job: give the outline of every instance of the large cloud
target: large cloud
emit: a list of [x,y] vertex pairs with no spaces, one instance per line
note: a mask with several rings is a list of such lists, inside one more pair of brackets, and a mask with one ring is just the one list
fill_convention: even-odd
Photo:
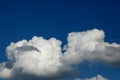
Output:
[[109,79],[102,77],[104,76],[98,75],[95,77],[82,79],[77,78],[79,79],[74,79],[77,80],[107,80]]
[[65,47],[65,51],[63,54],[61,48],[61,44],[62,42],[54,38],[47,40],[42,37],[34,37],[30,40],[29,41],[25,40],[22,40],[18,42],[14,43],[12,42],[6,49],[6,50],[8,61],[0,64],[0,78],[4,78],[10,80],[34,80],[56,80],[65,78],[76,75],[78,73],[75,68],[70,66],[71,65],[75,65],[85,60],[89,62],[98,62],[111,65],[120,65],[120,45],[115,43],[110,44],[106,42],[104,42],[104,38],[105,36],[103,31],[102,30],[95,29],[91,30],[80,32],[75,32],[69,33],[68,38],[68,43]]
[[61,43],[60,41],[55,39],[56,38],[52,38],[48,40],[46,40],[41,37],[34,37],[29,41],[23,40],[16,43],[11,43],[10,46],[8,46],[6,50],[9,61],[5,63],[2,63],[0,67],[0,77],[18,80],[37,80],[41,79],[44,80],[63,78],[74,74],[73,68],[68,65],[62,63],[62,58],[63,54],[61,52]]
[[66,51],[64,56],[65,56],[66,61],[70,63],[71,64],[76,64],[84,60],[86,60],[92,62],[98,62],[110,65],[120,65],[120,45],[116,43],[109,44],[109,43],[104,41],[104,36],[105,38],[104,32],[102,30],[94,29],[92,30],[91,30],[80,32],[73,32],[68,35],[68,44],[66,46]]

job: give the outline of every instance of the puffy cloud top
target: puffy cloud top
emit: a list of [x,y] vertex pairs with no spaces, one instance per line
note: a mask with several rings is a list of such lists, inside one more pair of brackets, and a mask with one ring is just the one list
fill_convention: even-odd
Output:
[[109,44],[109,43],[104,41],[104,36],[105,38],[104,32],[102,30],[94,29],[92,30],[90,30],[82,32],[73,32],[68,35],[68,43],[66,49],[65,55],[65,59],[69,62],[71,63],[69,64],[76,64],[84,60],[86,60],[92,62],[98,62],[110,65],[120,65],[120,45],[116,43]]
[[[40,37],[34,36],[31,40],[27,41],[28,40],[22,40],[15,43],[13,41],[6,49],[6,50],[8,61],[6,62],[0,63],[0,78],[15,80],[56,80],[66,78],[78,74],[78,72],[75,68],[70,65],[74,65],[82,63],[81,62],[85,60],[89,62],[94,62],[101,63],[109,65],[115,65],[119,66],[120,64],[120,45],[116,43],[112,43],[112,44],[109,43],[104,41],[104,37],[105,37],[104,33],[102,30],[94,29],[92,30],[85,31],[81,32],[73,32],[68,34],[68,39],[67,37],[68,42],[69,43],[65,45],[65,51],[63,54],[61,47],[62,42],[61,41],[54,38],[51,38],[47,40],[42,37]],[[97,77],[89,79],[84,79],[87,80],[103,80],[101,79],[96,79],[98,78],[102,78],[99,74]]]
[[[73,68],[65,64],[62,63],[62,58],[63,54],[61,52],[61,46],[60,48],[61,43],[60,41],[55,39],[56,38],[52,38],[48,40],[41,38],[43,37],[38,37],[34,36],[31,40],[27,41],[28,40],[23,40],[16,43],[12,43],[8,46],[6,50],[9,61],[6,63],[1,64],[0,75],[0,77],[7,78],[16,79],[18,80],[18,77],[20,80],[26,79],[24,80],[28,79],[30,80],[31,77],[26,77],[31,75],[34,80],[42,79],[44,79],[42,80],[62,78],[72,74]],[[64,73],[68,73],[67,75]]]
[[95,77],[83,79],[78,79],[80,78],[74,80],[109,80],[100,75],[98,75]]

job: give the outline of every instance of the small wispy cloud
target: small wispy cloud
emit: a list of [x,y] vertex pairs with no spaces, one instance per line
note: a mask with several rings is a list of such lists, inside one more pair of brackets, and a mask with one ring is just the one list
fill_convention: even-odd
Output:
[[98,75],[97,76],[90,78],[81,79],[77,78],[74,80],[107,80],[109,79],[102,77],[104,76]]

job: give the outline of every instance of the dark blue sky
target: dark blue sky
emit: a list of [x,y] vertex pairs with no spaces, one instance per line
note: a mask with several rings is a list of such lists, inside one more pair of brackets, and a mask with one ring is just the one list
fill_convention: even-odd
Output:
[[[0,3],[0,60],[1,62],[5,60],[6,60],[5,55],[5,49],[12,41],[14,42],[18,41],[22,39],[27,39],[27,40],[31,39],[31,37],[35,35],[38,36],[42,36],[48,39],[48,38],[55,37],[58,39],[63,41],[63,45],[67,42],[66,39],[68,33],[75,31],[80,31],[97,28],[99,29],[103,29],[105,32],[106,36],[105,40],[109,42],[115,42],[120,43],[120,1],[116,0],[42,0],[37,0],[39,1],[33,0],[6,0],[1,0]],[[94,76],[98,74],[100,74],[106,77],[111,80],[120,80],[120,68],[118,67],[104,66],[106,65],[97,64],[93,67],[88,67],[88,63],[83,63],[85,64],[80,65],[79,69],[81,70],[81,74],[80,76],[81,78]]]

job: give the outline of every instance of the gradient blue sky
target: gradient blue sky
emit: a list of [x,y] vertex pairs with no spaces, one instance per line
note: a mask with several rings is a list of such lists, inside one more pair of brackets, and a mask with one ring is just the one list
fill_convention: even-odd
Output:
[[[55,37],[63,42],[63,45],[67,43],[67,42],[66,38],[68,33],[75,31],[82,31],[95,28],[102,29],[105,31],[105,35],[106,35],[105,41],[111,42],[115,42],[120,43],[120,1],[116,0],[42,0],[27,0],[1,0],[0,3],[0,62],[7,60],[5,54],[5,50],[8,45],[13,41],[14,42],[18,41],[22,39],[27,39],[27,40],[31,39],[31,37],[35,35],[38,36],[44,36],[42,37],[49,39],[47,38]],[[90,68],[88,63],[83,63],[79,65],[78,65],[81,72],[81,74],[77,77],[83,78],[95,76],[98,74],[102,75],[110,80],[120,80],[120,67],[104,66],[106,65],[98,64],[93,64],[95,65],[91,67]],[[68,79],[71,80],[73,79]]]

